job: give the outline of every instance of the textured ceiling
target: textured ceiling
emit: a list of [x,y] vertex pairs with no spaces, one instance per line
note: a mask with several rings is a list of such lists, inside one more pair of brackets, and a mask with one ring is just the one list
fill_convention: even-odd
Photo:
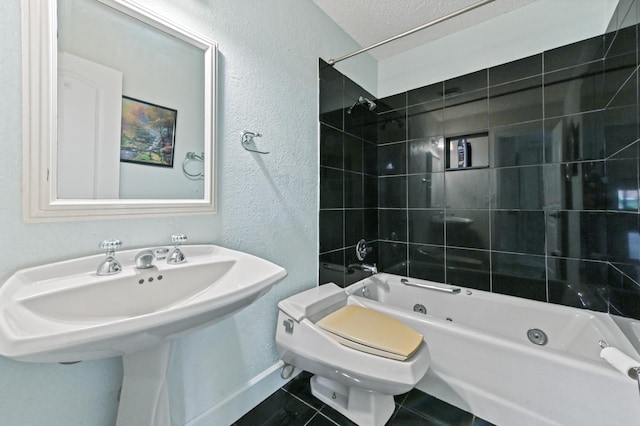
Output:
[[[368,46],[427,23],[431,21],[481,1],[479,0],[318,0],[313,0],[322,10],[363,47]],[[370,51],[371,56],[379,60],[386,58],[479,23],[528,4],[537,0],[496,0],[490,3],[406,37],[376,48]],[[336,57],[351,52],[336,52]]]

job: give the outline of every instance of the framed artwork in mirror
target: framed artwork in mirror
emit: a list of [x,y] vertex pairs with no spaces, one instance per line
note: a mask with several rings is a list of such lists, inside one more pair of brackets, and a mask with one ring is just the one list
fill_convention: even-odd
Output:
[[125,162],[167,167],[173,167],[174,155],[177,110],[157,105],[129,97],[123,96],[122,107],[122,118],[120,156],[120,161]]

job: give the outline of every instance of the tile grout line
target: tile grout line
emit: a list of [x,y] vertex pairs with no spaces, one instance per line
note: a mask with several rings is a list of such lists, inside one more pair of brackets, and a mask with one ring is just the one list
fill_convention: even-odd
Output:
[[304,426],[308,426],[312,421],[315,418],[319,416],[322,417],[332,423],[337,426],[341,426],[340,425],[331,419],[324,415],[318,410],[317,409],[315,413],[304,425]]

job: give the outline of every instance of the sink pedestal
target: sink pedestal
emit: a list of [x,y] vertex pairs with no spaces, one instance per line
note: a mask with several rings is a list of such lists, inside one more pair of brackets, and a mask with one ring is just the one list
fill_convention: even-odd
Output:
[[124,375],[117,418],[116,426],[171,426],[169,395],[167,381],[167,377],[172,345],[170,341],[149,349],[129,354],[123,356]]

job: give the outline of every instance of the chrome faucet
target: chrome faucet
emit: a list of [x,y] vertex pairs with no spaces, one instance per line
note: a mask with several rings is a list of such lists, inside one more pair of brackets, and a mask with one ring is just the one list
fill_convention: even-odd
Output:
[[166,259],[169,249],[164,247],[160,248],[152,249],[146,249],[138,253],[135,257],[135,267],[138,269],[149,269],[153,267],[153,262],[156,260],[161,260]]
[[96,274],[100,276],[111,275],[121,272],[122,268],[121,264],[115,259],[115,250],[122,246],[122,241],[115,239],[103,240],[98,247],[106,251],[106,259],[97,266]]

